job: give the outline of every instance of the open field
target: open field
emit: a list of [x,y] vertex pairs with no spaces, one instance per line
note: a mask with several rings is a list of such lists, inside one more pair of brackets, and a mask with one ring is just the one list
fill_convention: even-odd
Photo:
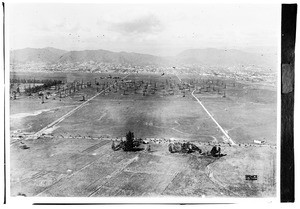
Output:
[[[238,147],[222,146],[223,152],[228,155],[219,159],[211,157],[206,157],[195,154],[172,154],[168,152],[167,143],[156,144],[151,142],[151,151],[130,152],[116,151],[111,151],[111,141],[105,138],[100,140],[72,138],[46,138],[38,140],[27,140],[25,144],[31,148],[23,151],[17,144],[12,145],[11,150],[12,154],[11,159],[12,163],[11,174],[11,195],[15,196],[19,193],[29,196],[126,196],[197,196],[218,197],[269,197],[274,196],[276,183],[274,169],[276,163],[274,158],[276,149],[267,147]],[[258,174],[258,181],[248,181],[244,178],[246,174]],[[202,149],[209,150],[210,146],[201,145]]]
[[[109,74],[74,73],[70,74],[58,73],[37,73],[33,75],[36,79],[43,78],[61,79],[67,82],[80,81],[93,83],[91,87],[84,88],[65,97],[61,98],[53,94],[41,105],[41,99],[36,96],[29,97],[22,95],[10,102],[11,148],[11,196],[20,193],[30,196],[157,196],[165,195],[176,196],[242,196],[261,197],[274,196],[276,191],[276,89],[262,88],[247,83],[237,83],[224,79],[222,86],[219,81],[210,91],[206,90],[194,94],[238,146],[231,146],[224,135],[190,93],[201,85],[214,85],[219,79],[212,80],[212,84],[204,82],[200,76],[190,76],[160,75],[149,74],[113,75],[120,78],[127,76],[125,80],[107,78]],[[170,154],[167,147],[169,139],[195,142],[203,149],[209,151],[213,144],[220,144],[226,156],[221,158],[205,157],[194,154]],[[132,131],[137,138],[160,139],[151,141],[151,151],[131,152],[111,151],[111,139],[123,138],[128,131]],[[76,111],[46,130],[38,139],[29,137],[66,114],[83,103],[81,95],[86,95],[86,101],[98,93],[100,94]],[[245,181],[245,174],[258,175],[258,181]],[[265,140],[267,145],[254,145],[252,140]],[[21,149],[22,144],[26,144],[30,149]],[[15,73],[12,77],[25,76]]]

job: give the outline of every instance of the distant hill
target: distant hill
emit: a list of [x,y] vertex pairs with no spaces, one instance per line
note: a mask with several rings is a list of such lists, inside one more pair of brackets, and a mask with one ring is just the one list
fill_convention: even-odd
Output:
[[266,54],[250,53],[238,50],[231,49],[229,50],[224,50],[211,48],[203,49],[192,49],[186,50],[173,57],[162,57],[146,54],[122,52],[115,52],[104,50],[66,51],[49,47],[40,49],[28,48],[11,51],[11,63],[41,62],[46,63],[80,63],[92,61],[119,64],[124,65],[128,64],[141,66],[150,65],[158,65],[156,66],[179,64],[188,64],[211,65],[220,65],[229,66],[241,64],[248,65],[261,65],[272,66],[276,65],[276,56],[273,54]]
[[210,48],[205,49],[192,49],[186,50],[182,52],[176,56],[176,61],[180,63],[191,64],[214,65],[234,65],[238,64],[251,65],[271,65],[275,62],[276,65],[276,56],[271,54],[264,54],[250,53],[234,49],[226,50]]
[[105,50],[86,50],[84,51],[71,51],[64,54],[57,60],[59,63],[74,62],[87,62],[91,61],[98,62],[113,63],[117,64],[121,64],[142,65],[140,66],[149,65],[156,65],[160,64],[164,61],[163,58],[156,56],[151,55],[134,53],[120,52],[113,52]]
[[60,55],[67,53],[68,51],[55,48],[51,47],[48,47],[44,48],[44,49],[49,51],[55,54]]
[[48,63],[52,63],[57,62],[57,61],[61,55],[67,52],[67,51],[49,47],[45,48],[38,48],[40,49],[32,48],[28,48],[16,50],[11,51],[10,56],[11,63],[18,63],[35,62],[39,63],[41,62]]

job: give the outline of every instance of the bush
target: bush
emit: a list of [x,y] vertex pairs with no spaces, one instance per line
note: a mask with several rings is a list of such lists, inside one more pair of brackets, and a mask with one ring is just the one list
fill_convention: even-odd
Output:
[[170,153],[174,153],[173,147],[175,146],[173,144],[169,144],[169,151]]

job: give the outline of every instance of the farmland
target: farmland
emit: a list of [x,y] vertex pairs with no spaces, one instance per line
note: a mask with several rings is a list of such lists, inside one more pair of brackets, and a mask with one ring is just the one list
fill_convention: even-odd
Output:
[[[155,74],[128,74],[56,73],[34,73],[30,74],[12,73],[13,78],[59,79],[67,83],[78,82],[89,83],[93,85],[60,97],[56,90],[51,90],[47,99],[42,103],[38,95],[20,95],[10,101],[11,157],[11,195],[42,196],[193,196],[226,197],[267,197],[275,195],[276,189],[276,89],[259,85],[255,83],[237,82],[233,80],[195,75]],[[168,143],[172,140],[193,142],[206,151],[210,150],[213,144],[219,144],[227,155],[219,159],[191,154],[172,154],[168,152]],[[152,151],[129,152],[111,151],[111,141],[122,139],[128,131],[133,131],[136,138],[148,139]],[[224,138],[223,133],[192,95],[193,90],[195,94],[215,119],[237,145],[233,146]],[[245,174],[258,174],[258,181],[245,181]],[[38,137],[30,137],[54,121],[58,122],[46,128]],[[267,141],[264,145],[253,144],[254,140]],[[69,112],[80,106],[80,108],[65,117]],[[30,149],[20,149],[25,143]]]

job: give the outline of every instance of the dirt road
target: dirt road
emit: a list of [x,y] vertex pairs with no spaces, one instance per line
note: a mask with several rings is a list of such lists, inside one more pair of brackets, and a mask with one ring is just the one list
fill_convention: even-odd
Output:
[[[106,91],[107,89],[111,88],[111,87],[116,84],[112,84],[114,85],[111,85],[105,89],[101,91],[89,99],[78,106],[61,117],[56,120],[39,131],[34,134],[33,137],[38,137],[42,135],[44,131],[54,126],[59,124],[60,123],[65,119],[84,106],[99,95]],[[122,78],[123,79],[129,76],[129,74]]]
[[202,107],[214,122],[226,137],[229,142],[233,145],[237,145],[236,144],[231,138],[220,125],[210,113],[201,102],[194,94],[195,90],[191,93],[192,95]]

